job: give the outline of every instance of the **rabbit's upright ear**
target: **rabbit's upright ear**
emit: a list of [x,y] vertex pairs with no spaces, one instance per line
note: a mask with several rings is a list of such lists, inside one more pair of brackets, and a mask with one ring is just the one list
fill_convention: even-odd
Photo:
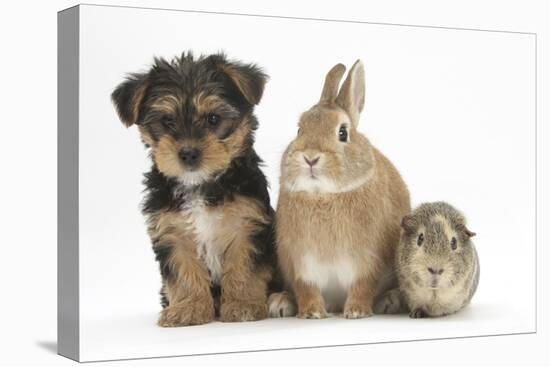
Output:
[[335,100],[337,96],[338,92],[338,88],[341,80],[346,69],[343,64],[340,63],[331,68],[331,69],[326,76],[325,81],[319,103],[322,104],[332,104]]
[[347,77],[344,82],[336,99],[336,103],[341,107],[348,112],[354,126],[357,126],[360,114],[363,110],[365,99],[365,75],[363,63],[359,60],[357,60],[349,72]]

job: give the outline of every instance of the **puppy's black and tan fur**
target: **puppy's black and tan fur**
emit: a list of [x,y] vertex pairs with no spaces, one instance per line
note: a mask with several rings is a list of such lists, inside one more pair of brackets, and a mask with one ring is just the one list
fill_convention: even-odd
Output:
[[262,319],[267,316],[267,293],[272,280],[276,262],[274,253],[273,216],[265,177],[259,167],[261,161],[253,148],[254,132],[258,124],[252,109],[260,101],[267,77],[257,66],[227,60],[223,53],[195,58],[189,52],[169,61],[157,58],[148,72],[131,75],[112,92],[112,99],[125,126],[137,125],[144,143],[149,150],[153,163],[151,170],[145,176],[146,195],[142,209],[148,221],[148,230],[160,268],[163,283],[161,293],[163,307],[158,324],[165,327],[202,324],[213,320],[217,312],[221,321],[245,321]]

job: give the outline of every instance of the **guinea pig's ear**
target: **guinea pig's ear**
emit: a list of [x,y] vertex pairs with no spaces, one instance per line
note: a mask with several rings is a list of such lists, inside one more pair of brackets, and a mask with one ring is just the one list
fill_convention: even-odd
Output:
[[268,79],[268,77],[261,68],[254,64],[246,64],[236,61],[227,61],[224,55],[215,55],[211,57],[224,74],[229,77],[249,104],[253,105],[257,105],[260,101],[262,97],[265,85]]
[[466,236],[470,238],[475,236],[476,234],[476,233],[469,230],[466,226],[467,225],[462,224],[458,224],[457,226],[457,230],[461,232],[466,235]]
[[350,117],[354,126],[356,127],[358,123],[360,114],[363,110],[365,99],[365,75],[363,63],[359,60],[357,60],[350,70],[344,82],[336,99],[336,103],[345,110],[346,110]]
[[322,104],[330,104],[334,102],[337,96],[340,82],[345,72],[346,68],[343,64],[339,63],[331,68],[331,69],[327,74],[325,78],[325,82],[323,88],[319,103]]
[[111,98],[117,110],[120,119],[126,127],[128,127],[138,122],[140,117],[139,115],[148,85],[147,78],[147,74],[131,74],[125,81],[118,85],[111,95]]
[[401,226],[407,234],[412,234],[415,232],[418,225],[416,218],[413,215],[409,214],[410,215],[406,215],[402,218],[401,225]]

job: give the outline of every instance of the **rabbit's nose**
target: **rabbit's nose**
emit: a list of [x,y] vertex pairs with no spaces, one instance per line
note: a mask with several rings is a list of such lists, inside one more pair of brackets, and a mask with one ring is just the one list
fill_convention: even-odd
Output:
[[441,275],[444,271],[444,269],[440,268],[442,269],[436,269],[429,267],[428,266],[428,270],[431,274],[436,275]]
[[304,159],[309,166],[312,167],[318,163],[320,158],[318,155],[316,158],[310,160],[307,156],[304,156]]

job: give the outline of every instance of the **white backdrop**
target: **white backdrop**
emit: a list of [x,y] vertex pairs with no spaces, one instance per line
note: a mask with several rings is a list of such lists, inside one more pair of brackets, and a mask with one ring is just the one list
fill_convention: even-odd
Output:
[[[532,35],[206,14],[84,6],[81,13],[80,200],[81,338],[83,359],[105,359],[368,342],[533,331],[535,327],[535,101],[535,39]],[[317,101],[326,71],[338,61],[349,66],[359,57],[366,65],[367,99],[360,129],[394,162],[408,183],[414,204],[429,200],[447,200],[467,213],[481,260],[481,284],[471,306],[461,314],[442,320],[410,320],[406,317],[375,317],[364,320],[270,320],[247,324],[220,324],[165,330],[155,326],[160,278],[138,206],[142,196],[142,174],[150,165],[135,128],[125,129],[118,119],[108,96],[127,72],[145,70],[155,56],[170,57],[190,49],[197,54],[225,50],[230,57],[260,63],[271,77],[257,112],[260,124],[255,148],[264,159],[275,206],[278,187],[278,163],[283,150],[295,134],[298,114]]]

